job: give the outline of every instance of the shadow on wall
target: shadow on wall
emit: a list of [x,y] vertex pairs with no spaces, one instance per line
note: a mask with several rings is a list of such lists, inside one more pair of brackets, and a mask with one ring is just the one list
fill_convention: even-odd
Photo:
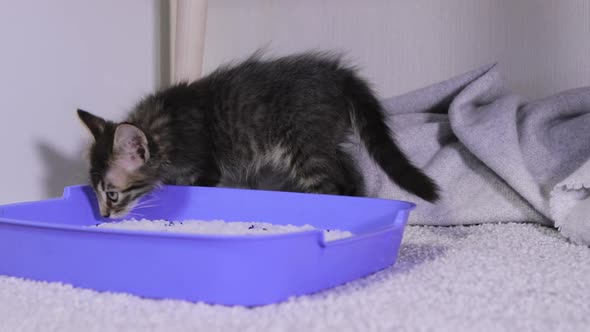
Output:
[[37,140],[36,147],[39,152],[42,161],[45,168],[43,183],[44,196],[49,197],[61,197],[63,193],[64,187],[72,185],[84,184],[88,184],[88,164],[84,158],[85,148],[80,148],[75,156],[70,156],[57,149],[44,141]]

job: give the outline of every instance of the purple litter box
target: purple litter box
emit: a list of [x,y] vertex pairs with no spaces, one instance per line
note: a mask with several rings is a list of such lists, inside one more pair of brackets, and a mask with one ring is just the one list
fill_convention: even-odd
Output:
[[355,236],[325,243],[322,231],[316,230],[285,234],[257,236],[251,235],[225,236],[121,230],[87,227],[105,221],[99,214],[93,191],[89,186],[66,187],[62,198],[0,206],[0,274],[43,281],[60,282],[100,291],[123,292],[149,298],[165,298],[217,304],[255,306],[283,301],[290,297],[313,293],[354,280],[390,266],[395,262],[409,212],[416,206],[412,203],[381,199],[218,188],[166,186],[144,198],[157,200],[157,206],[140,210],[145,219],[160,219],[179,221],[191,219],[257,222],[300,225],[309,224],[321,229],[350,230]]

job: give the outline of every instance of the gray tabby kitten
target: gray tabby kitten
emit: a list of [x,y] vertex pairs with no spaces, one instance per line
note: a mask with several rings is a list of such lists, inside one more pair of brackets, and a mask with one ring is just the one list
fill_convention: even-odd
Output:
[[124,122],[118,123],[108,121],[80,109],[77,114],[95,137],[90,152],[90,169],[91,183],[97,195],[102,216],[117,218],[128,214],[140,197],[162,184],[235,187],[341,195],[363,195],[362,177],[352,159],[341,148],[351,133],[357,132],[372,157],[394,182],[406,190],[432,202],[438,199],[438,189],[434,182],[411,163],[396,144],[384,119],[384,113],[378,100],[364,80],[358,77],[353,69],[342,64],[339,57],[322,53],[305,53],[268,60],[255,55],[236,65],[223,67],[195,82],[178,84],[149,96],[140,101]]

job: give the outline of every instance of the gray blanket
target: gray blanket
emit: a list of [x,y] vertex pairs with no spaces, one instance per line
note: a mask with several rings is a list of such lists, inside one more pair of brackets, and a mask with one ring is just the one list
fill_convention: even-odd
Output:
[[494,222],[534,222],[558,227],[565,236],[578,243],[590,244],[590,87],[571,90],[540,100],[530,101],[510,91],[501,78],[496,65],[490,65],[440,83],[397,97],[384,100],[390,126],[393,130],[399,143],[415,162],[437,181],[442,189],[442,200],[435,204],[431,204],[403,191],[393,183],[369,157],[359,142],[355,141],[349,146],[365,173],[366,189],[370,196],[413,201],[419,205],[410,218],[410,224],[439,225],[475,224]]

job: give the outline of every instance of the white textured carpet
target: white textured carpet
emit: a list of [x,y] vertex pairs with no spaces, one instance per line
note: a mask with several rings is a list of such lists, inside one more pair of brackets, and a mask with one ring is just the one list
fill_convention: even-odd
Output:
[[590,248],[567,243],[555,230],[536,225],[517,224],[487,225],[480,226],[443,228],[408,226],[401,255],[395,267],[341,287],[311,296],[298,298],[282,304],[250,309],[236,307],[232,308],[174,301],[146,300],[127,295],[98,293],[57,284],[50,284],[0,277],[0,331],[285,331],[547,331],[588,331],[590,327]]

